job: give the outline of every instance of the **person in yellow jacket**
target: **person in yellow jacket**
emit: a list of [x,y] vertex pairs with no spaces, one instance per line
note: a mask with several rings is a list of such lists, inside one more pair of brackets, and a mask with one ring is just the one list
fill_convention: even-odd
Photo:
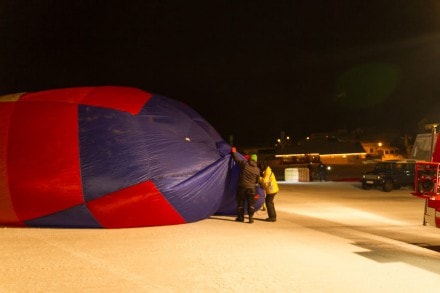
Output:
[[275,176],[272,170],[269,165],[265,162],[260,162],[260,168],[261,172],[259,181],[261,185],[264,189],[266,194],[265,200],[266,208],[268,213],[268,217],[265,221],[275,222],[277,218],[274,202],[274,196],[278,193],[279,189],[277,181]]

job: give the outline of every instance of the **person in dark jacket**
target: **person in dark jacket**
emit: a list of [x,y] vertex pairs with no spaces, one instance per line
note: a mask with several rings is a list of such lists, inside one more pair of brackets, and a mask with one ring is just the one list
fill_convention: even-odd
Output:
[[322,180],[327,181],[327,167],[324,163],[320,162],[318,167],[319,173],[319,180],[322,181]]
[[235,221],[244,222],[244,205],[246,200],[249,218],[249,223],[253,223],[253,217],[255,210],[254,203],[255,205],[255,197],[257,193],[256,188],[258,184],[259,180],[260,170],[257,165],[257,154],[252,154],[249,160],[244,160],[240,159],[236,153],[235,147],[232,147],[231,151],[234,159],[240,168],[240,172],[238,185],[236,197],[237,203],[237,217]]

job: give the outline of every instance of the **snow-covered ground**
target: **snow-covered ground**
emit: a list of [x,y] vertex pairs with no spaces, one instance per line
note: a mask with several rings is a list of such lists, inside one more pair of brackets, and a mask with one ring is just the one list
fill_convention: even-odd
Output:
[[0,228],[0,292],[246,292],[435,292],[440,286],[440,254],[434,250],[422,248],[440,246],[440,229],[422,226],[423,201],[409,196],[409,190],[404,189],[386,193],[379,190],[364,191],[354,182],[315,182],[308,183],[281,184],[281,190],[275,199],[279,220],[273,224],[262,220],[267,217],[265,211],[259,211],[253,224],[235,222],[234,217],[216,216],[199,222],[183,225],[110,230],[98,229],[70,229]]

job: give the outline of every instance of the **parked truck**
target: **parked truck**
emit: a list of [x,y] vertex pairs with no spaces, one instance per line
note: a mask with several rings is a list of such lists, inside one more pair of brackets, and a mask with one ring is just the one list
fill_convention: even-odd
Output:
[[425,200],[424,216],[423,221],[424,225],[428,224],[438,228],[440,228],[440,137],[435,132],[436,128],[433,128],[434,131],[430,140],[428,135],[425,135],[424,139],[416,140],[415,145],[418,149],[412,151],[413,154],[423,154],[425,157],[425,161],[418,161],[415,165],[414,188],[412,195]]
[[364,173],[361,180],[363,189],[368,189],[380,187],[385,191],[388,192],[392,191],[394,189],[398,189],[403,186],[413,186],[414,182],[414,178],[415,160],[390,160],[390,161],[377,162],[373,170],[368,172]]

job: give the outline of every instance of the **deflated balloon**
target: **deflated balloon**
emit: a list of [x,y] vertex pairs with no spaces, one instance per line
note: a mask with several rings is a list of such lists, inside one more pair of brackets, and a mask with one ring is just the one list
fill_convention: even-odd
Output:
[[207,218],[219,211],[232,214],[236,211],[233,205],[238,176],[235,165],[229,153],[231,148],[208,122],[188,106],[175,100],[134,88],[106,86],[73,88],[0,96],[0,225],[13,226],[80,227],[114,228],[168,225],[192,222]]

